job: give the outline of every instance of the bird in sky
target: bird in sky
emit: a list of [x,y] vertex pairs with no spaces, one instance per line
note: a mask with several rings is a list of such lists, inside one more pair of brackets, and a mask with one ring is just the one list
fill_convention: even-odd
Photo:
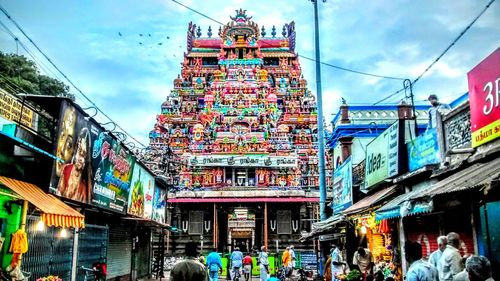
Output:
[[117,33],[119,34],[117,35],[122,36],[122,33],[120,32]]

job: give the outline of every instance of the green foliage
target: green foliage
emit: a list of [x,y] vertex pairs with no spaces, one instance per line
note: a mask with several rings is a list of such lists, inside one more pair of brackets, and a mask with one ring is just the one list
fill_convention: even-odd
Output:
[[45,75],[40,74],[36,64],[32,61],[21,55],[12,54],[8,54],[0,52],[0,87],[9,90],[19,93],[20,92],[31,94],[49,95],[52,96],[68,97],[72,98],[72,96],[69,92],[69,87],[62,82],[58,80]]
[[359,270],[355,269],[353,270],[351,270],[347,276],[347,278],[346,276],[347,281],[357,281],[361,279],[361,272]]

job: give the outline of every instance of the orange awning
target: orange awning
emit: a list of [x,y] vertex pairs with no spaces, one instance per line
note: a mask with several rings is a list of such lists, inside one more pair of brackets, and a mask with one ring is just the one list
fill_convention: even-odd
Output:
[[25,200],[26,200],[35,206],[43,213],[41,219],[47,226],[84,228],[84,216],[77,211],[54,196],[46,193],[36,185],[9,178],[0,176],[0,184],[4,185],[13,191]]

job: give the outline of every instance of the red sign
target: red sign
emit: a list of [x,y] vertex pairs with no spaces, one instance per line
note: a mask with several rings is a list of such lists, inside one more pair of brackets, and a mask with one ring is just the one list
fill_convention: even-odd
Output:
[[491,54],[468,73],[469,94],[471,118],[472,147],[476,147],[500,137],[500,47]]

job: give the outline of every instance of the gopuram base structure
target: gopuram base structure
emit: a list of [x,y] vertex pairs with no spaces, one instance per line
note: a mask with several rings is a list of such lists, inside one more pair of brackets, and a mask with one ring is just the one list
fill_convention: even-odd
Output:
[[169,223],[180,231],[170,235],[168,243],[172,253],[182,253],[186,242],[197,241],[205,252],[214,247],[224,253],[238,246],[244,253],[267,245],[271,252],[282,251],[288,245],[293,244],[297,250],[313,250],[313,242],[299,243],[300,233],[310,231],[311,223],[318,218],[319,188],[317,137],[317,110],[315,98],[307,88],[295,48],[296,35],[294,22],[284,25],[279,36],[274,25],[268,37],[264,27],[259,28],[241,8],[226,26],[220,27],[217,37],[212,37],[212,30],[209,26],[207,37],[202,37],[201,28],[189,22],[187,37],[187,48],[181,68],[181,73],[174,81],[174,88],[161,107],[154,129],[150,133],[150,149],[147,155],[149,167],[171,184],[168,196]]

